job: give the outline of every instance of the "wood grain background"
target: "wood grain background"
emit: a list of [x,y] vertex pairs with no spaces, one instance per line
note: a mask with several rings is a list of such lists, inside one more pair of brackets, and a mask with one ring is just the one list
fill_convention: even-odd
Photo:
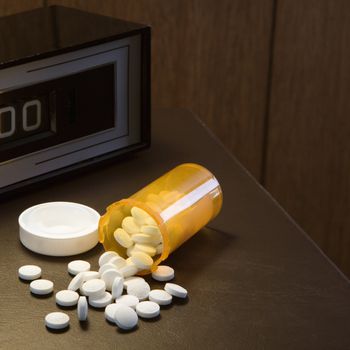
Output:
[[205,0],[103,0],[0,0],[0,16],[40,6],[58,4],[125,19],[150,24],[153,29],[152,58],[152,95],[154,107],[183,107],[196,113],[222,141],[225,145],[271,193],[342,270],[350,276],[350,175],[350,117],[350,99],[347,95],[350,88],[350,1],[344,0],[219,0],[215,1]]

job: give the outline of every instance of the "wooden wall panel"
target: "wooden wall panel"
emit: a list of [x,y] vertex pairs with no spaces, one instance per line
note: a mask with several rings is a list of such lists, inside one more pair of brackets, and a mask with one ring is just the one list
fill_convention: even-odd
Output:
[[269,50],[272,16],[272,0],[259,1],[249,0],[178,0],[174,1],[152,0],[131,1],[127,0],[49,0],[48,4],[59,4],[115,17],[151,24],[153,28],[152,65],[152,87],[153,105],[157,107],[183,107],[194,111],[253,174],[259,179],[260,175],[268,68]]
[[273,62],[272,83],[268,136],[266,172],[264,178],[266,187],[330,257],[350,276],[350,90],[350,2],[346,0],[278,0]]
[[19,12],[30,10],[35,8],[40,7],[43,5],[43,0],[0,0],[0,17],[3,16],[13,14]]

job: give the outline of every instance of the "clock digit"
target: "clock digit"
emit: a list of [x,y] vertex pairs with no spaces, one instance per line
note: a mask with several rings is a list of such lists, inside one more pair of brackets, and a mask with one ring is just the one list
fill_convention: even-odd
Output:
[[[22,112],[23,120],[23,129],[26,131],[31,131],[35,130],[39,128],[41,124],[41,102],[38,100],[27,101],[23,106]],[[35,107],[36,113],[35,117],[36,119],[35,123],[33,124],[28,125],[28,109],[31,107]]]
[[[14,134],[15,130],[15,111],[14,107],[8,106],[9,107],[0,108],[0,139],[2,138],[6,138]],[[6,113],[10,113],[10,129],[7,131],[3,131],[5,123]]]

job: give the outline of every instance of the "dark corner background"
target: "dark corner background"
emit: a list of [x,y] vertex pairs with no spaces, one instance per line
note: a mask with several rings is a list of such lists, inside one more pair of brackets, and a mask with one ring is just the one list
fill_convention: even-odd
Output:
[[53,4],[68,6],[119,18],[149,24],[153,27],[152,66],[152,95],[154,107],[184,107],[198,115],[252,174],[281,204],[322,249],[350,277],[350,41],[350,1],[346,0],[174,0],[170,1],[158,0],[0,0],[0,16]]

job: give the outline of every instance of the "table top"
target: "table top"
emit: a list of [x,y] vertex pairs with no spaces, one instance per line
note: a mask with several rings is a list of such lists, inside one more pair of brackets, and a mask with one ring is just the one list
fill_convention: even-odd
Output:
[[[153,114],[153,143],[150,149],[79,175],[74,175],[0,203],[0,271],[2,278],[0,286],[0,349],[88,349],[92,348],[107,349],[167,348],[178,349],[350,349],[350,283],[275,201],[223,147],[193,114],[184,110],[156,110]],[[62,333],[54,333],[44,327],[44,318],[47,313],[61,310],[55,303],[53,295],[47,298],[37,298],[30,294],[28,285],[18,279],[17,268],[25,264],[37,264],[43,268],[43,277],[54,281],[56,291],[66,288],[70,279],[66,264],[73,259],[88,259],[96,269],[98,257],[103,251],[100,245],[88,252],[74,257],[55,258],[37,255],[24,248],[19,241],[17,217],[24,209],[39,203],[58,200],[79,202],[91,206],[102,214],[106,206],[119,199],[127,197],[168,170],[183,162],[196,162],[205,166],[215,174],[223,188],[224,198],[223,209],[217,218],[170,256],[166,262],[176,270],[175,281],[188,289],[189,297],[186,301],[173,303],[170,307],[162,308],[160,319],[153,321],[139,320],[138,330],[124,333],[104,320],[104,312],[90,308],[88,322],[80,325],[74,309],[65,310],[71,318],[70,328]],[[163,285],[151,281],[153,289]]]

